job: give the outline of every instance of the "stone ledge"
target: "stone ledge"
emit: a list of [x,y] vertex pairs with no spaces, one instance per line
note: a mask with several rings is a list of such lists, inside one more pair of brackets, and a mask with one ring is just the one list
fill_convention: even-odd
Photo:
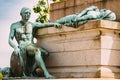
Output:
[[65,78],[53,79],[47,79],[39,78],[35,79],[37,78],[32,79],[28,78],[30,79],[17,79],[12,78],[8,79],[2,79],[5,80],[120,80],[120,79],[108,78]]
[[47,28],[39,29],[37,33],[38,36],[45,35],[43,36],[50,34],[62,33],[63,34],[69,32],[81,31],[95,29],[107,29],[111,30],[109,29],[114,30],[120,30],[120,23],[119,22],[104,20],[97,20],[93,21],[90,21],[85,24],[82,25],[77,28],[69,27],[65,26],[61,26],[63,27],[59,29],[57,28],[51,27]]

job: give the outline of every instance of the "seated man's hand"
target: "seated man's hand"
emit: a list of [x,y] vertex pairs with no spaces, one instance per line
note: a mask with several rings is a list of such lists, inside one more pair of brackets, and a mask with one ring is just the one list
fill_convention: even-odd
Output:
[[58,23],[54,23],[54,27],[58,28],[62,28],[62,25]]
[[20,52],[20,49],[19,48],[15,48],[14,50],[14,54],[17,56],[19,56]]

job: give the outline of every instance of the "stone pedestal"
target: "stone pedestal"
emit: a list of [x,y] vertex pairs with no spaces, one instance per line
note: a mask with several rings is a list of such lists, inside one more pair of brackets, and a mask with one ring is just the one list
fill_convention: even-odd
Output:
[[63,26],[62,27],[61,29],[57,29],[53,27],[41,29],[39,29],[36,36],[37,40],[37,43],[39,46],[44,48],[50,52],[50,56],[47,58],[46,63],[48,69],[51,74],[60,78],[104,78],[120,78],[120,23],[111,21],[99,20],[101,21],[91,21],[86,23],[86,24],[79,26],[79,28],[75,28]]

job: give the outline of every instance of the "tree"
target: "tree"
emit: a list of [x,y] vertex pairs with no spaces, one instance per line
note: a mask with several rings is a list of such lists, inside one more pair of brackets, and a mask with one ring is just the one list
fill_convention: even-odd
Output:
[[[45,23],[43,22],[48,22],[49,20],[48,16],[50,11],[49,12],[50,0],[39,0],[36,6],[33,7],[33,10],[34,12],[39,14],[38,18],[35,20],[38,22]],[[53,0],[53,2],[60,2],[65,0]]]
[[38,22],[39,22],[43,23],[48,21],[47,15],[49,14],[49,5],[45,3],[47,2],[45,1],[49,1],[47,0],[39,0],[36,6],[35,5],[33,9],[34,11],[34,12],[39,14],[39,17],[35,20]]

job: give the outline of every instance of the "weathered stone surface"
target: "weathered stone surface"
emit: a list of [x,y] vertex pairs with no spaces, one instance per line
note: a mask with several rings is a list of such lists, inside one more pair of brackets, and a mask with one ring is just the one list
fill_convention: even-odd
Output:
[[29,79],[16,79],[13,78],[9,79],[3,79],[6,80],[120,80],[120,79],[116,79],[110,78],[106,79],[108,78],[64,78],[52,79],[44,79],[42,78],[43,79],[39,78],[35,79],[37,78]]
[[64,8],[66,4],[66,2],[59,2],[58,4],[54,3],[51,5],[50,4],[50,8],[51,10],[60,9]]
[[91,21],[83,25],[79,26],[79,28],[73,28],[64,26],[60,29],[52,28],[54,27],[42,29],[38,30],[37,37],[37,44],[50,52],[50,56],[46,59],[46,64],[50,73],[51,73],[56,76],[61,77],[65,77],[84,78],[94,78],[92,77],[99,78],[97,77],[106,78],[120,78],[120,69],[117,67],[120,66],[120,55],[119,57],[120,51],[120,39],[119,35],[120,31],[120,26],[119,28],[120,23],[111,21],[100,20],[102,21]]
[[[55,22],[55,20],[61,18],[59,17],[64,17],[64,12],[66,11],[62,9],[60,10],[56,10],[52,12],[54,13],[50,14],[50,18],[52,18]],[[57,14],[56,15],[56,13],[57,13]]]
[[[100,50],[83,50],[81,51],[73,51],[65,52],[51,53],[49,57],[46,61],[48,67],[52,67],[56,66],[60,67],[64,66],[62,67],[69,66],[79,66],[88,65],[86,66],[93,65],[100,65],[101,63],[101,59]],[[54,59],[51,59],[52,58]]]
[[[53,16],[49,19],[53,22],[57,20],[58,19],[59,19],[69,14],[78,13],[79,12],[88,7],[93,5],[98,6],[99,9],[103,9],[103,8],[112,10],[112,11],[116,13],[117,17],[117,21],[119,21],[120,19],[120,11],[118,7],[120,7],[119,2],[120,4],[120,0],[65,0],[67,1],[52,4],[51,5],[50,14],[51,12],[50,16],[51,15],[55,12],[54,11],[62,10],[66,10],[72,8],[73,8],[75,9],[71,11],[71,13],[70,12],[69,10],[69,13],[67,12],[66,11],[60,14],[59,13],[55,13],[55,16]],[[64,16],[63,15],[64,13]],[[58,17],[55,17],[56,16]]]
[[67,7],[71,7],[75,5],[74,2],[75,4],[75,0],[67,0],[66,3],[65,7],[66,6]]

